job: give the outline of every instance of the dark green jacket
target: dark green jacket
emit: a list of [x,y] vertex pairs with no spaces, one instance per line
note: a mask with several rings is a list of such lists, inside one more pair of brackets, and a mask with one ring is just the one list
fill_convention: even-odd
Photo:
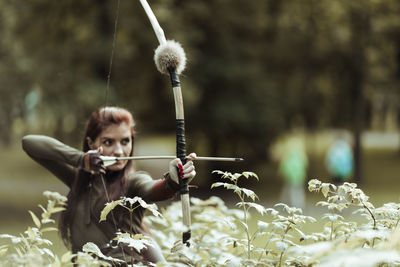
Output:
[[[70,230],[71,236],[71,244],[74,252],[79,251],[85,243],[92,242],[99,246],[105,254],[122,259],[122,252],[120,248],[112,248],[107,245],[115,236],[117,226],[119,231],[129,232],[130,226],[129,214],[127,210],[121,207],[114,208],[115,226],[111,214],[108,215],[107,221],[99,222],[101,212],[107,202],[103,183],[100,175],[93,175],[91,185],[79,198],[75,209],[72,226]],[[23,138],[22,143],[23,148],[29,156],[53,173],[57,177],[70,188],[80,167],[84,153],[78,150],[68,146],[55,139],[46,136],[34,135],[28,135]],[[154,180],[146,173],[142,172],[138,172],[128,175],[124,190],[125,196],[132,198],[136,196],[140,197],[148,203],[167,199],[173,197],[177,191],[178,185],[171,180],[167,174],[164,179]],[[145,209],[139,208],[135,210],[133,221],[133,230],[135,234],[138,233],[147,234],[142,222],[142,220]],[[159,252],[151,248],[140,255],[136,253],[134,257],[138,260],[145,260],[154,261],[152,258],[162,257]],[[113,179],[117,173],[107,173],[105,176],[105,181],[108,192],[117,183],[121,182],[117,179]],[[131,249],[125,248],[125,254],[131,255]],[[120,197],[124,194],[122,191]]]

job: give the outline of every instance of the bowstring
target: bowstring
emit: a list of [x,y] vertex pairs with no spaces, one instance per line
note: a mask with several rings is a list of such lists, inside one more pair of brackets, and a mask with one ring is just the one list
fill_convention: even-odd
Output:
[[[106,87],[104,97],[104,103],[101,127],[100,138],[100,143],[102,139],[102,133],[104,129],[105,118],[106,108],[108,104],[108,96],[110,85],[112,69],[115,49],[115,45],[117,37],[117,33],[119,16],[120,4],[120,0],[117,0],[117,5],[114,24],[113,38],[108,70]],[[107,202],[110,203],[110,199],[105,181],[103,173],[100,173],[100,175],[105,193],[106,194]],[[115,217],[112,209],[111,211],[111,215],[113,223],[115,230],[115,232],[118,232],[118,230]],[[121,245],[121,249],[124,260],[126,261],[124,250]]]

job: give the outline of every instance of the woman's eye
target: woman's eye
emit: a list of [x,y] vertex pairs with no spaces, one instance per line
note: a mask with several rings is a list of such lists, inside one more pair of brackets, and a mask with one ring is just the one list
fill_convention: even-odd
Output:
[[104,140],[103,143],[104,145],[109,146],[113,143],[112,142],[111,140]]
[[130,143],[130,139],[128,138],[124,139],[121,141],[121,143],[122,145],[126,145]]

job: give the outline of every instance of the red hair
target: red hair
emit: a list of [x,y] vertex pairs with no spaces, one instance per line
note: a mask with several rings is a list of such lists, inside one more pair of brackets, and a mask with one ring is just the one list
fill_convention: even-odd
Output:
[[103,107],[93,112],[86,125],[85,136],[83,142],[83,152],[90,150],[87,140],[87,136],[92,140],[96,140],[97,137],[101,135],[101,133],[104,129],[110,125],[114,124],[118,125],[122,123],[126,123],[129,127],[130,125],[132,140],[133,140],[135,132],[134,129],[135,124],[132,115],[128,110],[118,107]]
[[[135,131],[134,130],[135,123],[132,114],[126,109],[118,107],[102,107],[93,112],[86,124],[85,133],[83,141],[83,152],[87,152],[90,148],[88,142],[88,137],[92,140],[96,140],[102,133],[104,129],[111,125],[125,123],[130,127],[132,142],[132,150],[129,156],[133,156],[133,147]],[[67,208],[61,215],[59,225],[60,233],[63,240],[67,246],[71,241],[70,230],[74,215],[75,208],[78,200],[83,193],[87,192],[90,182],[92,179],[91,174],[78,168],[76,176],[72,184],[68,195]],[[121,195],[125,194],[125,181],[128,174],[135,171],[131,160],[127,164],[124,168],[118,175],[114,182],[109,185],[108,192],[109,196],[104,195],[104,201],[118,199]],[[78,248],[73,248],[74,250]]]

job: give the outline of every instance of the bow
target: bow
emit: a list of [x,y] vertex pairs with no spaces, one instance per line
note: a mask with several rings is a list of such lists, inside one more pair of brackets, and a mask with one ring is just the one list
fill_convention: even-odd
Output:
[[[179,74],[184,70],[186,62],[185,52],[179,43],[171,40],[166,40],[164,33],[151,9],[146,0],[140,0],[141,3],[150,21],[157,38],[160,44],[155,51],[154,59],[156,67],[162,74],[166,74],[170,76],[171,83],[173,91],[176,115],[176,157],[179,158],[184,165],[187,159],[186,155],[185,132],[184,107],[182,93],[179,78]],[[179,188],[182,206],[183,223],[186,228],[183,233],[182,240],[183,244],[190,246],[189,242],[191,235],[190,224],[191,226],[190,215],[190,207],[188,183],[188,179],[179,178]],[[243,158],[229,158],[207,157],[198,157],[194,160],[234,161],[233,162],[243,161]]]
[[[176,156],[182,161],[182,165],[186,163],[185,125],[184,118],[184,111],[183,100],[179,78],[179,74],[185,69],[186,59],[184,51],[178,42],[171,41],[167,41],[165,37],[164,33],[146,0],[140,0],[141,3],[151,23],[158,40],[160,44],[156,50],[154,58],[157,69],[162,73],[170,76],[174,97],[176,116]],[[183,222],[186,228],[182,238],[183,243],[189,246],[189,240],[191,236],[191,232],[190,227],[191,223],[190,218],[190,205],[189,198],[188,179],[179,178],[179,190],[181,198]]]

